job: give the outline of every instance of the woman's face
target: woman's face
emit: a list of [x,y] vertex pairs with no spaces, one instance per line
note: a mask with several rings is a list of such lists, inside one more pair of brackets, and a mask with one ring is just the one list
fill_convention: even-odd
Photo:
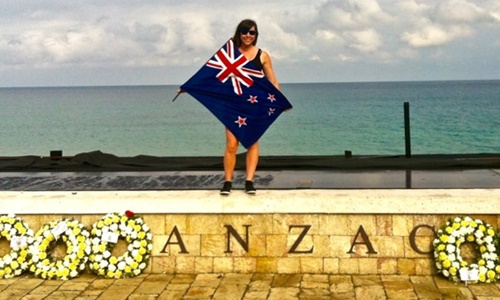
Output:
[[247,46],[249,46],[253,44],[256,38],[256,34],[257,34],[255,27],[256,26],[252,26],[249,30],[244,29],[240,31],[240,35],[242,43],[242,45]]

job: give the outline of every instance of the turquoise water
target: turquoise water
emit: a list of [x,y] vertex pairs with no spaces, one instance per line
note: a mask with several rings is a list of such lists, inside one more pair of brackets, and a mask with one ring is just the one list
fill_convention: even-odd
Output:
[[[282,114],[261,139],[261,155],[343,155],[345,150],[351,150],[354,155],[400,155],[405,153],[403,109],[403,102],[410,102],[412,154],[500,153],[500,80],[490,81],[398,82],[358,83],[323,83],[283,84],[281,89],[295,107],[292,111]],[[174,102],[170,101],[176,94],[177,86],[130,86],[126,87],[88,87],[0,88],[0,156],[37,155],[46,156],[52,150],[63,150],[64,156],[98,150],[120,156],[150,155],[159,156],[220,156],[224,149],[224,128],[202,105],[185,93]]]

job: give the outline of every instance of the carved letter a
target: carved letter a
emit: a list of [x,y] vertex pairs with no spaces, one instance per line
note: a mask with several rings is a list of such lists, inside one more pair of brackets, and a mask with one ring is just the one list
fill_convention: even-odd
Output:
[[[374,249],[370,241],[368,236],[365,231],[362,225],[361,224],[352,244],[350,249],[347,253],[351,254],[354,253],[354,249],[353,251],[354,246],[360,244],[364,244],[366,245],[368,249],[367,254],[377,254],[377,253]],[[362,239],[362,241],[361,242],[357,242],[359,235],[361,235]]]
[[[187,250],[183,241],[180,233],[177,227],[175,225],[164,246],[164,247],[160,253],[167,253],[166,249],[168,245],[172,245],[177,244],[181,249],[182,250],[178,253],[188,254],[189,253]],[[175,235],[177,242],[170,242],[172,235]]]

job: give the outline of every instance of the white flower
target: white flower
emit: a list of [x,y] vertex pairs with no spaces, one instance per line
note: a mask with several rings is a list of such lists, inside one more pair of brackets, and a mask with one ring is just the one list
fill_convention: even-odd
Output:
[[118,269],[123,271],[125,269],[126,265],[127,265],[125,261],[121,261],[120,263],[119,261],[117,268],[118,266]]
[[111,264],[109,264],[108,270],[112,271],[110,272],[115,272],[117,268],[116,267],[115,265]]
[[99,267],[103,269],[107,267],[109,264],[110,263],[106,260],[101,260],[99,264]]
[[12,259],[10,255],[8,255],[5,257],[4,258],[3,262],[4,261],[6,265],[10,265],[12,261]]
[[496,266],[495,262],[491,260],[488,260],[486,264],[486,266],[488,269],[492,269],[493,270]]

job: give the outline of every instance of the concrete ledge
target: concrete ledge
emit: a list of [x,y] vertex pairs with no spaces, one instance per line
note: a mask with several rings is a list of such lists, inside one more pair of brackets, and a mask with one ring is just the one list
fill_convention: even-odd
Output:
[[2,213],[29,214],[69,214],[73,215],[96,214],[103,214],[128,210],[141,214],[267,214],[271,213],[282,214],[446,214],[500,214],[500,189],[445,189],[417,190],[395,189],[377,189],[373,190],[260,190],[256,196],[250,196],[236,189],[229,197],[220,196],[215,190],[190,191],[94,191],[52,192],[48,191],[28,192],[16,192],[4,191],[0,192],[0,205]]

